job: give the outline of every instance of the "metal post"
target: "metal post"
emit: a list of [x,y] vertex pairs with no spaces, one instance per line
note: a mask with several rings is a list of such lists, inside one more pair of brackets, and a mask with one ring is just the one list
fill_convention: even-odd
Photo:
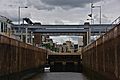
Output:
[[18,24],[20,24],[20,8],[29,8],[27,7],[20,7],[19,5],[18,10]]
[[20,26],[20,5],[18,8],[18,23]]
[[91,3],[91,24],[93,23],[92,19],[93,20],[92,18],[93,14],[93,10],[92,9],[93,3]]
[[31,30],[31,35],[30,39],[31,37],[30,41],[31,39],[31,44],[33,44],[33,40],[32,35],[33,37],[33,32]]
[[101,6],[99,6],[100,8],[100,25],[101,23]]
[[1,21],[0,23],[0,34],[1,32]]
[[[20,26],[20,5],[18,8],[18,23]],[[21,41],[21,28],[19,26],[18,32],[20,36],[19,35]]]
[[[18,24],[20,25],[20,8],[29,8],[27,7],[20,7],[19,5],[18,10]],[[20,26],[18,31],[18,32],[20,35],[20,39],[22,42],[22,32]]]
[[87,46],[89,43],[89,32],[87,30]]
[[91,41],[91,27],[89,25],[89,44]]
[[27,40],[28,38],[28,28],[26,28],[26,43],[29,41]]
[[23,31],[22,30],[20,31],[21,41],[23,41]]
[[[23,32],[24,28],[23,30],[21,29],[20,28],[21,32],[20,30],[21,41],[23,41],[24,31]],[[24,20],[23,23],[24,24]],[[22,26],[24,27],[24,25]]]

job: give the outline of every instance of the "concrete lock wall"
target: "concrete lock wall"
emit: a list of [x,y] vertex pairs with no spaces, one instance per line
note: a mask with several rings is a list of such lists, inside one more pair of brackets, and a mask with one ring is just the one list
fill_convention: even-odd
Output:
[[25,43],[14,39],[8,37],[0,34],[0,80],[21,80],[22,76],[24,76],[26,74],[33,72],[40,72],[41,69],[42,71],[44,64],[45,66],[46,60],[46,50],[41,48],[36,47],[32,45],[28,44]]
[[83,70],[84,74],[85,74],[92,80],[120,80],[120,50],[119,52],[120,48],[120,24],[117,25],[112,29],[105,34],[103,35],[98,39],[89,45],[83,48],[82,53],[83,57],[82,55],[83,60],[82,58],[83,64]]

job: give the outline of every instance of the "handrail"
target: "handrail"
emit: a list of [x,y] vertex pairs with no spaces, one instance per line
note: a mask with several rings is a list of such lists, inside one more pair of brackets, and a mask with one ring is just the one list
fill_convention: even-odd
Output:
[[117,19],[112,22],[112,25],[116,24],[114,25],[116,25],[120,24],[120,15]]
[[[111,29],[116,26],[116,25],[120,24],[120,15],[118,18],[114,20],[111,24]],[[106,32],[108,32],[110,29],[106,28]]]

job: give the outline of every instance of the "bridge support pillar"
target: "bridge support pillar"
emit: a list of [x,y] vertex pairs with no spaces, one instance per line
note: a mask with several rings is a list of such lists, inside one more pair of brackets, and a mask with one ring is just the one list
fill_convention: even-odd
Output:
[[83,36],[83,45],[86,46],[88,42],[87,34],[86,32]]
[[42,37],[41,33],[34,33],[34,45],[38,46],[39,48],[41,46],[42,42]]

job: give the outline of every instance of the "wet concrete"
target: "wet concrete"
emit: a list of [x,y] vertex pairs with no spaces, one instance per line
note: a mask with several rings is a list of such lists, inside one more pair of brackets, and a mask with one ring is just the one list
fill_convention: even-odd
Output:
[[48,72],[46,73],[41,73],[35,76],[30,79],[27,80],[89,80],[81,73],[67,72]]

